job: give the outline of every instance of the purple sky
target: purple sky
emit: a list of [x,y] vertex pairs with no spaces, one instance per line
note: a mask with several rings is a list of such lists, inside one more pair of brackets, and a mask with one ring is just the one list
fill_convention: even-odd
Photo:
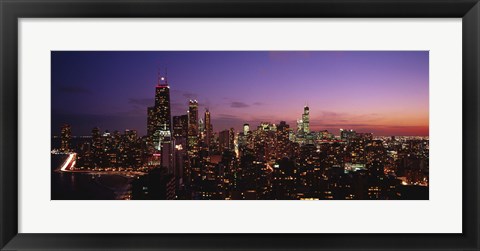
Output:
[[205,106],[210,109],[214,132],[233,127],[238,130],[245,122],[255,127],[262,121],[277,123],[283,119],[292,127],[296,127],[295,120],[300,118],[307,101],[310,108],[312,130],[328,130],[336,134],[340,128],[355,129],[360,132],[372,132],[376,135],[429,135],[429,51],[233,51],[161,51],[157,52],[127,51],[93,52],[79,51],[53,51],[52,55],[52,135],[59,135],[61,123],[71,123],[73,135],[89,135],[93,127],[98,126],[102,130],[114,130],[137,129],[142,136],[146,133],[146,109],[153,104],[158,69],[168,67],[168,76],[171,93],[172,115],[186,114],[188,99],[198,99],[202,116]]

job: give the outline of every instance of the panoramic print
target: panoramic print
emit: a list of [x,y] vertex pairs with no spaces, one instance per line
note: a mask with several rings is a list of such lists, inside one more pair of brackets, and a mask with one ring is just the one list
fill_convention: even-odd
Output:
[[429,51],[51,51],[51,200],[429,200]]

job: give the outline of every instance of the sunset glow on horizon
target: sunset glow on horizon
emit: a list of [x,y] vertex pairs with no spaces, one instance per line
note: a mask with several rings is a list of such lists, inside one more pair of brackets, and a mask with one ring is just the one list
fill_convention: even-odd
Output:
[[203,119],[203,113],[207,107],[211,114],[213,128],[215,132],[233,127],[238,132],[246,122],[254,129],[262,122],[278,123],[285,120],[292,128],[296,128],[296,120],[301,118],[304,106],[308,104],[310,111],[310,127],[312,131],[327,130],[338,135],[340,128],[372,133],[378,136],[429,136],[429,51],[423,51],[157,51],[52,51],[52,135],[58,135],[62,124],[67,123],[72,126],[73,135],[89,135],[93,127],[97,126],[102,130],[116,130],[135,129],[143,136],[146,132],[147,107],[153,105],[159,69],[162,76],[168,71],[167,77],[170,90],[172,116],[186,114],[189,99],[196,99],[199,103],[199,117]]

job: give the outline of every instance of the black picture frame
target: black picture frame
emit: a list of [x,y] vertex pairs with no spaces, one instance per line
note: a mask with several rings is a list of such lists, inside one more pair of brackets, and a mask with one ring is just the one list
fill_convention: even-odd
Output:
[[[0,0],[1,32],[1,64],[0,159],[0,246],[2,250],[24,250],[28,249],[51,250],[87,249],[182,250],[188,249],[217,250],[243,249],[250,250],[276,249],[293,250],[309,249],[316,250],[470,250],[480,250],[479,233],[479,164],[478,160],[479,132],[479,89],[480,45],[479,41],[480,29],[480,5],[477,0],[369,0],[365,1],[351,0],[261,0],[257,1],[245,0],[145,0],[141,1],[129,0],[108,1],[80,0]],[[26,234],[18,233],[18,54],[18,18],[43,18],[45,17],[96,18],[205,17],[236,17],[249,18],[297,17],[324,18],[328,17],[383,18],[462,18],[463,60],[462,106],[463,124],[463,161],[462,165],[463,177],[463,234],[457,234],[61,234]],[[43,212],[38,212],[40,218]]]

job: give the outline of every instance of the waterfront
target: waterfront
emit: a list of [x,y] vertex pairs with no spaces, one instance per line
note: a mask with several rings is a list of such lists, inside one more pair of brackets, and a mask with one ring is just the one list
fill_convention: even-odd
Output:
[[[196,51],[180,52],[170,51],[148,52],[85,52],[64,51],[52,53],[52,154],[69,154],[53,179],[55,194],[51,198],[77,199],[190,200],[394,200],[429,199],[429,51],[308,51],[308,58],[301,52],[250,51],[232,52]],[[83,78],[71,78],[72,73],[82,71]],[[161,61],[164,66],[159,67],[152,60]]]
[[64,162],[68,155],[64,154],[52,154],[52,158],[51,166],[52,170],[51,175],[51,187],[52,185],[51,196],[51,200],[103,200],[124,199],[128,198],[131,188],[130,184],[133,179],[121,175],[113,174],[72,173],[56,171],[62,164]]

